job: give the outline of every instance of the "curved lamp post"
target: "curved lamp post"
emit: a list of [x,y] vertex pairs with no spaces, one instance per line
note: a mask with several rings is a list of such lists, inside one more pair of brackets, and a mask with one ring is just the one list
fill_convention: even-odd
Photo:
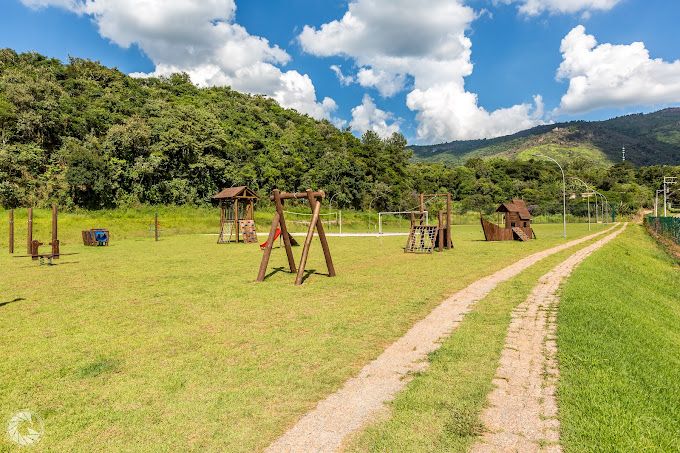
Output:
[[[589,231],[591,231],[591,220],[590,207],[589,198],[591,194],[589,192],[588,195],[587,199],[588,211],[588,221]],[[571,177],[571,179],[576,181],[580,183],[585,187],[587,191],[591,190],[587,183],[576,177]],[[597,194],[595,194],[596,199],[597,198]]]
[[555,163],[559,168],[562,174],[563,182],[563,236],[566,240],[567,236],[566,227],[566,177],[563,169],[559,162],[553,158],[542,154],[533,154],[533,156],[538,157],[542,157],[547,159]]

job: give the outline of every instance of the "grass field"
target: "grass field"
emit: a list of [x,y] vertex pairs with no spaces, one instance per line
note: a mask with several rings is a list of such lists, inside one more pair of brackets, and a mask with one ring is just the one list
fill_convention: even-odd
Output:
[[[0,418],[7,419],[19,409],[29,408],[43,416],[47,433],[38,448],[49,451],[107,451],[125,444],[132,450],[176,451],[187,450],[250,451],[263,448],[320,399],[337,388],[449,294],[525,255],[562,242],[560,225],[540,225],[536,227],[539,240],[528,243],[485,243],[479,226],[454,228],[455,250],[430,256],[404,255],[401,249],[405,238],[331,238],[331,247],[339,276],[334,279],[312,274],[303,287],[294,287],[292,274],[276,272],[263,284],[254,283],[261,254],[257,246],[214,244],[215,236],[195,235],[166,236],[158,243],[142,237],[113,241],[109,248],[87,248],[67,239],[62,251],[79,253],[62,259],[57,267],[40,267],[29,260],[0,255],[0,342],[3,346],[3,359],[0,363]],[[83,225],[65,215],[61,226],[64,238],[78,238],[80,228],[100,225]],[[314,244],[308,268],[325,272],[319,246]],[[269,269],[285,266],[285,254],[275,249]],[[587,225],[570,226],[570,239],[587,234]]]
[[622,237],[596,253],[577,269],[565,286],[558,319],[558,350],[561,373],[559,392],[563,444],[567,452],[624,451],[654,451],[663,452],[680,451],[680,268],[650,239],[641,226],[632,226]]
[[355,452],[465,452],[484,430],[479,418],[487,400],[506,336],[512,310],[526,299],[540,277],[575,251],[599,239],[597,238],[547,258],[534,265],[515,278],[501,284],[485,298],[477,303],[460,325],[435,353],[429,356],[430,367],[425,371],[417,374],[404,391],[400,393],[381,419],[349,442],[347,450]]

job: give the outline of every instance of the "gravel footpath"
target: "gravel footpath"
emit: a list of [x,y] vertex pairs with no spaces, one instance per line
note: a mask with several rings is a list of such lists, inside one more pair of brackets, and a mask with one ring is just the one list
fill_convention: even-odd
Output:
[[590,240],[615,228],[608,229],[531,255],[489,276],[480,279],[448,298],[391,345],[376,359],[366,365],[357,376],[351,378],[337,391],[318,403],[316,407],[301,418],[298,422],[267,448],[266,452],[329,452],[338,450],[348,435],[362,428],[389,401],[407,384],[410,374],[426,368],[428,354],[438,349],[442,341],[457,327],[473,305],[491,292],[497,285],[514,277],[540,260],[574,246]]
[[561,284],[582,261],[623,232],[627,225],[593,244],[578,251],[540,278],[528,298],[514,310],[494,383],[496,387],[488,396],[489,406],[481,417],[488,431],[472,449],[472,453],[493,452],[561,452],[559,441],[559,425],[556,387],[559,375],[556,342],[558,291]]

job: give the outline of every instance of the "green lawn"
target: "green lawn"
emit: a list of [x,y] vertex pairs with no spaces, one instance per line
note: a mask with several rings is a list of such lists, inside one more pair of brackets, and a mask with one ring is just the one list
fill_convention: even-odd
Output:
[[565,286],[558,319],[558,350],[561,373],[559,396],[562,425],[562,441],[567,452],[623,451],[630,452],[653,451],[663,452],[680,451],[680,269],[647,235],[640,226],[633,226],[617,240],[596,253],[577,269]]
[[501,284],[485,298],[477,303],[461,324],[443,344],[441,348],[430,355],[430,367],[425,371],[417,374],[404,391],[390,404],[388,413],[349,442],[348,451],[361,452],[465,452],[484,429],[479,417],[485,405],[499,361],[513,309],[525,300],[542,275],[577,250],[597,240],[597,238],[547,258],[534,265],[515,278]]
[[[538,225],[538,240],[527,243],[486,243],[478,226],[455,227],[456,250],[429,256],[403,255],[403,238],[331,238],[331,247],[339,277],[332,279],[313,274],[301,288],[293,286],[294,276],[279,271],[264,283],[254,283],[261,254],[257,246],[214,244],[215,236],[195,235],[165,236],[160,243],[141,236],[123,240],[115,229],[110,248],[87,248],[77,243],[80,228],[107,226],[107,219],[89,223],[64,214],[62,225],[63,252],[78,252],[53,267],[41,267],[26,259],[9,258],[4,245],[0,260],[0,343],[4,349],[0,366],[0,419],[7,420],[18,410],[28,408],[43,416],[47,432],[37,449],[56,451],[109,451],[125,445],[131,450],[177,451],[181,450],[250,451],[263,448],[319,400],[333,391],[429,311],[447,295],[521,257],[562,242],[560,225]],[[325,272],[320,246],[314,243],[308,268]],[[270,269],[284,266],[286,255],[279,248],[273,253]],[[587,225],[570,225],[570,239],[587,234]],[[146,219],[130,213],[128,219],[112,225],[145,224]],[[23,241],[18,233],[18,252],[23,253]],[[190,229],[194,219],[183,219]],[[3,437],[2,449],[10,448]]]

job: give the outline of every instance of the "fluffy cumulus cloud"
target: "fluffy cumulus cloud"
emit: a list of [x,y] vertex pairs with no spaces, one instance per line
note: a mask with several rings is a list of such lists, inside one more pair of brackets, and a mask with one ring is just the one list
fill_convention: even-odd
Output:
[[368,88],[373,88],[386,98],[408,89],[407,106],[416,113],[418,124],[417,134],[419,142],[431,142],[499,136],[541,123],[542,105],[539,97],[534,104],[523,104],[490,112],[479,106],[476,95],[465,90],[464,79],[472,73],[471,40],[464,34],[476,16],[473,9],[464,5],[461,0],[353,0],[342,18],[325,24],[318,28],[305,26],[299,38],[305,52],[318,56],[343,56],[352,60],[357,67],[356,74],[341,74],[345,83],[357,83]]
[[391,114],[380,109],[376,105],[373,99],[368,95],[364,95],[363,100],[361,104],[352,109],[352,118],[350,125],[352,129],[361,133],[368,131],[373,131],[382,138],[386,138],[400,131],[399,126],[393,119]]
[[156,65],[153,75],[168,75],[175,72],[185,72],[189,74],[193,82],[200,86],[228,85],[239,91],[269,95],[286,107],[293,108],[318,118],[328,118],[337,105],[329,97],[318,103],[313,83],[309,77],[296,71],[282,71],[279,67],[287,64],[291,57],[282,49],[261,37],[250,35],[247,30],[235,22],[236,5],[234,0],[172,0],[21,0],[28,6],[34,8],[53,6],[65,8],[79,14],[92,17],[102,36],[125,48],[136,43]]
[[567,93],[562,97],[560,111],[567,113],[580,113],[607,107],[653,105],[680,102],[680,60],[670,62],[650,58],[649,52],[641,41],[626,45],[598,44],[595,37],[587,34],[585,28],[579,24],[562,40],[561,49],[563,60],[556,74],[559,80],[568,80],[569,86]]
[[506,4],[515,3],[520,3],[519,9],[521,13],[531,16],[535,16],[547,12],[552,14],[579,13],[579,12],[587,14],[594,11],[606,11],[611,9],[618,4],[621,0],[501,0],[499,1]]

